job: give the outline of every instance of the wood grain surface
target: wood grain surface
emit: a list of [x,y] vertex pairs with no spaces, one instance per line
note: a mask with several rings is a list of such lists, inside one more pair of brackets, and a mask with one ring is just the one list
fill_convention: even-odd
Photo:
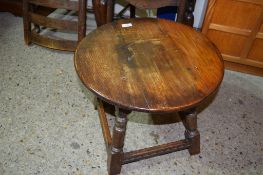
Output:
[[[87,1],[85,0],[72,1],[68,0],[54,1],[56,0],[23,0],[23,12],[24,32],[24,36],[25,44],[29,45],[30,43],[34,43],[48,48],[69,51],[75,51],[77,45],[86,35],[86,19]],[[56,8],[63,9],[67,9],[65,13],[68,13],[68,10],[73,10],[77,11],[78,17],[77,21],[64,20],[66,19],[51,18],[48,14],[43,13],[43,9],[52,9],[53,12]],[[53,29],[57,30],[57,29],[65,31],[70,31],[77,32],[78,36],[77,40],[69,40],[62,37],[54,37],[48,34],[41,34],[42,29],[46,29],[47,28]],[[48,12],[52,10],[44,10]],[[34,26],[34,28],[31,27]]]
[[233,1],[225,0],[210,0],[208,4],[208,9],[205,18],[202,31],[219,49],[225,62],[225,67],[232,70],[263,76],[263,36],[263,15],[263,0],[238,0]]
[[150,9],[163,7],[170,6],[179,6],[180,2],[182,2],[182,0],[164,0],[160,1],[152,0],[125,0],[129,3],[138,8],[143,9]]
[[27,0],[32,4],[38,5],[40,6],[56,8],[61,8],[69,10],[79,11],[78,5],[78,1],[66,0],[59,0],[61,1],[55,0]]
[[[75,67],[78,74],[85,86],[103,100],[114,105],[125,109],[149,112],[174,112],[196,106],[198,104],[217,89],[222,80],[224,72],[224,68],[222,58],[216,47],[202,34],[197,32],[191,28],[174,22],[161,19],[149,19],[127,19],[104,25],[92,32],[80,42],[75,54]],[[132,27],[123,28],[122,24],[132,23]]]

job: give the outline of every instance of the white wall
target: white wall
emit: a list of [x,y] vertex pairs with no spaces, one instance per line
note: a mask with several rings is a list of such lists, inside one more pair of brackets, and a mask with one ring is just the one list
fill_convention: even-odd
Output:
[[194,27],[199,28],[201,28],[203,23],[204,16],[206,11],[208,0],[197,0],[194,13],[195,19],[194,23]]

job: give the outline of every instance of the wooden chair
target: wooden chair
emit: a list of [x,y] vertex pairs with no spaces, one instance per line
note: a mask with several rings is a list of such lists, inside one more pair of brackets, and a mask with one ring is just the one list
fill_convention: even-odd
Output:
[[189,25],[189,26],[193,26],[194,18],[193,13],[195,4],[195,0],[164,0],[160,1],[152,0],[125,0],[131,5],[130,9],[131,13],[130,14],[132,18],[135,18],[135,10],[136,8],[143,9],[155,9],[168,6],[176,6],[178,7],[177,18],[177,22],[183,23]]
[[[85,0],[72,1],[68,0],[23,0],[23,9],[24,31],[24,39],[26,44],[34,43],[42,46],[54,49],[70,51],[75,51],[76,48],[79,41],[83,39],[86,35],[86,13],[87,1]],[[48,16],[44,16],[37,12],[36,7],[46,7],[54,9],[65,9],[68,11],[73,11],[77,12],[78,16],[78,21],[73,21],[55,18],[52,18]],[[56,37],[52,37],[48,35],[41,34],[42,29],[47,29],[45,28],[50,28],[56,31],[56,30],[71,31],[76,32],[78,36],[76,40],[65,39]]]
[[[196,0],[143,0],[127,0],[125,1],[129,4],[119,13],[123,13],[127,8],[130,8],[130,16],[131,18],[135,18],[135,12],[136,8],[143,9],[154,9],[167,6],[176,6],[178,7],[177,16],[177,22],[179,22],[188,25],[192,27],[194,22],[194,17],[193,13],[195,6]],[[100,3],[105,1],[97,0],[93,0],[93,6],[94,8],[97,25],[99,26],[112,21],[114,17],[113,7],[114,5],[114,0],[108,0],[107,3]],[[118,15],[121,16],[121,14]]]

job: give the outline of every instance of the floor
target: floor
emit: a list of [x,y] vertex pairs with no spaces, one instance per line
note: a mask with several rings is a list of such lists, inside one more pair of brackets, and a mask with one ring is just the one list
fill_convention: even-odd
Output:
[[[7,13],[0,13],[0,102],[0,175],[31,175],[35,174],[50,175],[106,175],[106,154],[98,117],[92,103],[92,95],[82,85],[75,72],[73,64],[73,53],[50,50],[36,45],[26,46],[23,40],[23,26],[22,19]],[[183,175],[202,174],[219,175],[223,174],[232,175],[263,175],[263,78],[234,72],[226,70],[224,79],[220,89],[214,100],[206,104],[208,107],[200,109],[198,124],[201,135],[201,154],[190,157],[187,151],[182,151],[129,164],[123,166],[121,174],[160,175]],[[132,112],[129,117],[128,127],[125,150],[132,150],[183,138],[183,125],[170,116],[152,116],[142,113]],[[88,29],[95,29],[93,17],[89,16]],[[113,117],[108,115],[111,127],[113,123]]]

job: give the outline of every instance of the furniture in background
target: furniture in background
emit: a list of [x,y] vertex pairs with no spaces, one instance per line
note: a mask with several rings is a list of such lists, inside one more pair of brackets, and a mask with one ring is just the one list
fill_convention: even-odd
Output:
[[[222,80],[224,72],[223,60],[217,48],[203,35],[191,28],[175,22],[161,19],[138,18],[136,19],[124,19],[111,23],[106,24],[96,29],[81,41],[76,51],[74,60],[76,71],[81,80],[86,87],[95,94],[98,99],[97,109],[98,109],[102,130],[108,154],[108,171],[109,175],[114,175],[120,173],[122,165],[132,162],[185,149],[188,149],[191,156],[200,153],[200,137],[197,127],[197,115],[196,108],[200,103],[204,102],[207,97],[216,92]],[[132,111],[139,111],[159,114],[180,112],[183,123],[186,129],[185,134],[185,139],[148,148],[127,152],[123,152],[124,141],[127,122],[127,115]],[[115,106],[116,110],[116,116],[114,128],[111,136],[103,104],[104,101]]]
[[9,12],[15,15],[16,16],[22,16],[22,0],[0,0],[0,12]]
[[[23,15],[23,10],[22,8],[23,4],[23,0],[0,0],[0,12],[9,12],[16,16],[22,17]],[[34,10],[37,10],[37,14],[38,13],[42,15],[46,16],[53,12],[54,10],[54,9],[46,7],[39,6]],[[89,10],[88,8],[87,10]]]
[[[172,6],[176,6],[178,7],[177,12],[177,19],[176,21],[193,27],[194,19],[193,13],[195,4],[195,0],[165,0],[161,1],[149,0],[125,0],[134,7],[134,12],[135,10],[135,8],[146,9],[155,9],[163,7]],[[135,12],[133,13],[131,13],[133,18],[135,17]]]
[[263,1],[261,0],[209,0],[208,8],[203,27],[202,32],[217,46],[222,54],[225,64],[226,68],[237,71],[249,73],[257,75],[263,76]]
[[97,26],[100,26],[107,23],[107,7],[106,0],[92,0],[92,4],[94,11],[95,18]]
[[[133,18],[135,17],[135,8],[146,9],[151,9],[163,7],[168,6],[176,6],[178,7],[177,18],[177,22],[180,22],[186,24],[193,27],[194,17],[193,13],[196,1],[197,0],[165,0],[161,1],[147,0],[126,0],[128,4],[128,5],[125,9],[130,6],[130,17]],[[93,6],[96,19],[97,25],[100,26],[109,22],[113,21],[114,17],[114,0],[106,0],[108,1],[102,0],[93,0]]]
[[167,7],[162,7],[157,9],[157,18],[167,19],[175,21],[177,12],[177,7],[175,6],[169,6]]
[[[85,0],[72,1],[56,0],[23,0],[23,9],[24,31],[24,39],[26,44],[34,43],[49,48],[69,51],[75,51],[78,42],[85,37],[86,33],[86,11],[87,1]],[[74,11],[78,13],[78,21],[73,21],[68,20],[53,18],[45,15],[43,16],[35,9],[41,6],[54,9],[65,9],[69,11]],[[51,37],[47,35],[41,34],[41,29],[45,29],[47,28],[51,28],[55,30],[57,29],[76,32],[78,36],[77,40],[72,40],[54,37]],[[35,26],[32,29],[32,23]]]

